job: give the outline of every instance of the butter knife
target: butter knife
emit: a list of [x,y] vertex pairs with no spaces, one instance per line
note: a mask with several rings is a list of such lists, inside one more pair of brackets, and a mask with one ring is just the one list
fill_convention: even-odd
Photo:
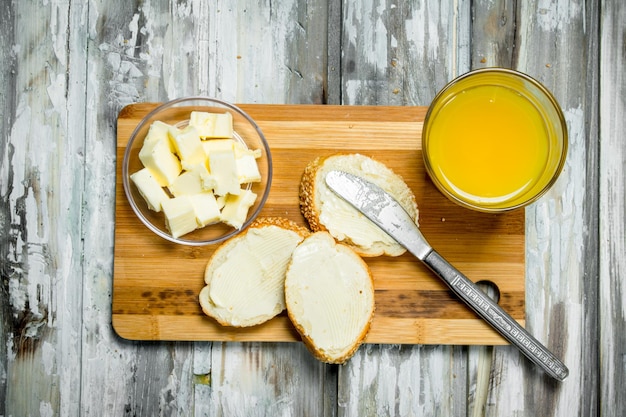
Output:
[[558,380],[563,381],[569,374],[568,368],[552,353],[518,323],[496,303],[431,247],[413,220],[393,197],[376,185],[358,176],[342,171],[330,171],[324,180],[330,189],[353,206],[431,269],[439,277],[447,284],[454,293],[505,338],[533,362],[544,369],[546,373]]

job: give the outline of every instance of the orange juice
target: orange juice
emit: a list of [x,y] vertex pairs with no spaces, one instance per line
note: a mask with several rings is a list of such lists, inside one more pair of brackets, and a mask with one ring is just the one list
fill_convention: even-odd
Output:
[[505,70],[478,70],[452,83],[435,99],[426,118],[423,137],[423,150],[426,167],[434,182],[444,194],[459,204],[484,211],[499,211],[522,206],[535,199],[551,185],[563,166],[566,143],[566,130],[560,110],[552,101],[536,97],[537,93],[545,90],[528,88],[528,79],[519,80],[516,72]]

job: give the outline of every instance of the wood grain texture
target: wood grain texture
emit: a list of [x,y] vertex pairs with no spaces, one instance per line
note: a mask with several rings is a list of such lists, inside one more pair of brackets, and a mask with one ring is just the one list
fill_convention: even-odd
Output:
[[[159,1],[126,2],[121,6],[110,2],[90,3],[90,28],[93,39],[90,49],[94,84],[90,90],[91,116],[90,143],[102,148],[102,137],[106,138],[108,160],[102,161],[100,152],[94,152],[89,186],[98,191],[88,192],[90,221],[86,253],[96,253],[96,258],[86,258],[90,267],[85,291],[88,302],[83,368],[84,404],[88,412],[97,414],[100,409],[111,415],[221,415],[227,410],[237,410],[235,415],[264,415],[267,404],[279,404],[284,413],[297,415],[304,404],[311,415],[328,415],[333,408],[333,371],[303,353],[297,344],[279,345],[251,344],[239,350],[238,344],[142,343],[128,342],[116,337],[111,326],[112,281],[102,281],[113,276],[112,242],[102,245],[101,226],[109,224],[113,227],[114,206],[108,211],[102,209],[102,196],[114,196],[115,179],[115,122],[120,111],[127,104],[140,101],[162,101],[177,97],[204,94],[231,101],[272,103],[290,100],[306,103],[324,95],[325,33],[315,25],[326,26],[324,1],[309,6],[305,17],[294,2],[239,2],[235,5],[204,2]],[[266,378],[268,369],[276,369],[296,380],[310,381],[306,385],[295,384],[286,379],[276,378],[269,384]],[[308,46],[304,49],[288,49],[295,38]],[[244,385],[232,379],[240,375],[248,376]],[[104,394],[96,387],[109,386]],[[242,397],[230,393],[242,392]]]
[[[535,321],[533,332],[569,362],[575,364],[585,361],[584,370],[594,369],[594,347],[587,347],[583,341],[570,339],[568,335],[584,331],[593,334],[594,298],[588,299],[581,294],[594,294],[594,285],[585,281],[584,277],[594,273],[594,240],[586,241],[585,227],[593,227],[592,218],[597,209],[597,201],[594,197],[593,171],[586,175],[587,167],[593,169],[593,158],[584,158],[594,153],[593,141],[585,143],[583,121],[586,115],[592,118],[593,107],[584,107],[587,102],[580,91],[585,91],[587,72],[586,57],[573,61],[565,56],[572,52],[562,45],[593,43],[593,36],[584,37],[585,14],[579,5],[565,2],[547,7],[543,4],[515,3],[515,10],[506,15],[516,17],[514,24],[501,27],[494,37],[483,32],[481,38],[473,25],[478,47],[502,39],[514,39],[510,54],[501,55],[491,65],[510,66],[527,72],[543,81],[563,102],[571,132],[570,165],[552,194],[527,210],[527,257],[530,261],[527,277],[532,278],[532,288],[526,292],[532,296],[532,306],[526,309]],[[564,415],[577,414],[582,410],[593,411],[597,392],[592,389],[587,396],[580,396],[579,386],[589,374],[581,375],[578,382],[566,383],[563,389],[554,387],[513,348],[497,347],[492,351],[480,348],[479,353],[469,349],[471,360],[468,364],[469,396],[464,408],[478,415],[485,413],[499,415],[545,415],[558,404],[562,405],[558,412]],[[351,392],[352,403],[362,412],[375,406],[379,415],[390,415],[393,401],[411,395],[410,389],[371,404],[362,396],[365,386],[354,386]],[[500,13],[508,7],[504,2],[475,2],[472,9],[482,23],[492,13]],[[522,386],[524,402],[510,401],[520,395],[520,385],[513,382],[530,376],[531,380]],[[430,62],[410,68],[424,77]],[[359,374],[381,372],[379,363],[366,370],[360,369]],[[406,22],[401,20],[393,33],[405,33]],[[582,257],[588,260],[582,268],[570,261]],[[372,55],[385,56],[385,46],[373,45],[380,48]],[[364,19],[364,25],[381,18],[374,14]],[[460,34],[461,43],[470,41],[469,31]],[[580,287],[571,287],[567,284],[572,275]],[[379,381],[368,382],[368,388],[375,389]],[[473,57],[482,50],[474,50],[474,42],[470,42]],[[567,358],[564,346],[577,357]],[[488,386],[484,385],[485,375],[492,375]],[[426,412],[414,404],[413,413]],[[468,28],[461,23],[454,22],[455,27]],[[587,15],[592,16],[593,5],[590,5]],[[465,15],[475,25],[478,20]],[[561,71],[555,71],[555,65],[562,65]],[[581,401],[568,401],[563,398],[576,398]],[[373,92],[370,85],[369,94],[381,98]],[[589,190],[589,194],[580,193],[580,189]],[[369,404],[367,408],[359,408],[361,404]],[[462,19],[464,15],[460,11],[457,18]],[[589,80],[596,74],[590,71]],[[463,11],[463,3],[457,9]],[[416,7],[429,8],[423,4]]]
[[[74,175],[83,170],[84,131],[85,121],[82,115],[85,91],[84,60],[85,38],[69,28],[80,28],[81,6],[70,9],[67,3],[48,4],[43,7],[32,2],[3,5],[3,35],[9,36],[1,42],[10,50],[3,51],[1,72],[6,74],[3,105],[12,107],[3,115],[2,150],[2,243],[2,307],[4,314],[1,342],[6,349],[2,372],[3,397],[1,413],[15,415],[61,414],[77,415],[80,407],[80,382],[70,377],[81,373],[81,342],[76,336],[81,331],[82,315],[75,309],[82,305],[81,221],[82,175]],[[20,23],[23,15],[37,22],[46,22],[45,26]],[[75,72],[68,73],[70,64],[75,59]]]
[[378,105],[429,105],[436,92],[454,77],[469,70],[469,51],[470,1],[450,2],[428,1],[418,2],[403,2],[385,7],[372,0],[343,1],[342,26],[342,87],[341,104]]
[[[88,37],[86,81],[85,130],[82,135],[85,149],[82,232],[84,273],[82,287],[83,296],[82,307],[83,322],[80,337],[82,353],[81,362],[81,388],[80,415],[175,415],[192,414],[195,393],[185,381],[192,380],[193,346],[188,344],[141,345],[123,340],[116,336],[111,326],[111,311],[115,209],[115,120],[120,109],[128,103],[171,94],[189,94],[197,88],[196,66],[192,64],[199,52],[188,45],[178,47],[184,39],[194,38],[195,19],[189,18],[192,9],[166,1],[134,2],[90,1],[83,16],[84,32]],[[177,16],[177,19],[163,19],[164,16]],[[177,77],[170,77],[170,71],[175,72]]]
[[472,1],[471,48],[471,69],[498,66],[513,69],[516,44],[516,17],[517,9],[515,0],[494,1],[488,0]]
[[16,59],[12,57],[12,47],[14,43],[14,28],[13,9],[9,2],[5,2],[0,5],[0,27],[6,31],[4,41],[0,43],[0,112],[5,116],[0,119],[0,249],[0,272],[2,280],[0,287],[0,370],[0,404],[7,404],[7,380],[10,375],[9,371],[11,350],[9,342],[13,336],[13,318],[6,281],[13,274],[15,260],[11,254],[11,248],[12,218],[10,213],[14,210],[9,199],[13,185],[12,170],[9,166],[12,156],[12,146],[8,139],[12,124],[15,119],[13,95],[10,90],[15,83],[15,71]]
[[[592,88],[597,72],[589,62],[593,57],[595,34],[584,30],[593,20],[595,5],[556,1],[547,7],[541,2],[518,3],[514,67],[538,79],[554,93],[562,108],[568,125],[569,141],[568,159],[562,174],[553,189],[540,201],[527,209],[526,220],[527,245],[526,249],[527,263],[532,266],[527,269],[527,326],[536,337],[543,341],[570,366],[570,375],[564,383],[557,385],[548,380],[512,349],[494,349],[494,363],[507,364],[506,372],[500,373],[497,381],[493,380],[486,415],[508,415],[518,413],[526,415],[594,415],[597,411],[597,389],[589,372],[597,366],[597,347],[587,342],[594,339],[595,330],[597,282],[589,278],[597,275],[597,244],[592,231],[598,205],[594,155],[597,155],[597,143],[585,128],[586,121],[593,122],[597,92]],[[579,59],[572,59],[572,45],[589,45],[578,49]],[[518,402],[504,401],[514,396],[523,398]],[[527,381],[520,387],[513,384],[521,378]]]
[[[441,2],[435,1],[403,2],[385,7],[375,1],[343,1],[342,28],[342,105],[410,105],[427,106],[439,89],[456,76],[470,69],[470,2]],[[467,389],[464,376],[467,368],[466,349],[449,346],[430,347],[422,345],[404,346],[370,345],[367,350],[358,350],[354,358],[339,372],[340,415],[457,415],[467,408]],[[444,403],[438,401],[442,398],[452,399]]]
[[[198,45],[198,51],[204,51],[206,60],[199,63],[198,71],[205,65],[210,69],[206,77],[200,71],[194,75],[203,83],[200,91],[212,96],[239,103],[316,103],[326,100],[327,58],[327,1],[322,0],[304,3],[293,0],[275,2],[246,0],[235,3],[221,3],[203,6],[203,14],[195,18],[195,24],[208,28],[206,46]],[[272,414],[267,411],[271,404],[284,415],[329,416],[336,407],[336,393],[335,370],[322,364],[303,352],[299,344],[273,344],[253,343],[245,346],[231,343],[213,343],[210,356],[194,354],[193,368],[211,369],[210,396],[205,395],[207,386],[181,381],[181,386],[194,392],[194,410],[197,415],[235,415],[250,416]],[[276,370],[275,377],[268,379],[268,370]],[[169,97],[154,97],[151,101],[163,101]],[[190,93],[178,91],[178,97]],[[205,2],[195,1],[194,6]],[[238,379],[245,375],[245,382]],[[290,376],[283,379],[279,375]]]
[[[524,229],[523,210],[498,215],[470,212],[446,200],[429,181],[421,163],[420,134],[426,107],[241,105],[243,109],[257,122],[270,144],[274,169],[271,192],[260,216],[281,216],[306,227],[299,209],[298,191],[303,168],[316,157],[340,152],[365,154],[382,162],[403,177],[415,194],[421,211],[420,227],[433,246],[472,279],[492,282],[499,291],[500,305],[523,324],[524,304]],[[207,262],[217,245],[198,248],[176,245],[159,238],[141,224],[130,208],[121,183],[121,165],[127,141],[134,128],[156,104],[139,104],[125,107],[118,117],[118,150],[114,287],[112,312],[113,324],[119,336],[134,340],[280,341],[298,341],[299,337],[284,314],[260,326],[236,329],[221,326],[201,313],[197,297],[204,284],[204,271]],[[505,340],[476,317],[472,311],[453,296],[447,287],[413,256],[407,254],[397,258],[381,257],[366,260],[374,278],[376,294],[376,311],[366,343],[450,344],[504,344]]]
[[[472,69],[495,66],[510,68],[514,68],[514,58],[516,51],[516,29],[518,8],[515,1],[485,1],[479,0],[472,2],[471,9],[470,60]],[[485,414],[493,391],[490,387],[490,376],[493,372],[494,348],[490,347],[473,346],[467,348],[467,376],[468,386],[467,415],[476,416],[481,416]]]
[[622,389],[626,384],[626,190],[626,143],[625,139],[626,119],[626,77],[624,70],[626,63],[626,29],[623,23],[626,18],[626,5],[622,2],[602,3],[600,73],[602,77],[600,88],[600,168],[599,181],[600,185],[599,242],[599,298],[601,302],[599,307],[600,343],[599,349],[601,374],[600,403],[613,405],[605,408],[604,415],[614,417],[626,414],[626,402]]

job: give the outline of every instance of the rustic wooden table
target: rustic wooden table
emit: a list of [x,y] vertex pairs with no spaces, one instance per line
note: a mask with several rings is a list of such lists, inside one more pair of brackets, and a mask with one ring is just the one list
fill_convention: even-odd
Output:
[[[313,0],[213,2],[198,0],[84,0],[50,1],[2,1],[0,8],[0,251],[1,268],[0,317],[0,416],[304,415],[315,416],[479,416],[626,416],[626,273],[625,210],[626,4],[620,0],[596,1],[355,1]],[[318,363],[300,343],[168,342],[131,342],[116,336],[111,325],[115,206],[116,118],[126,104],[201,94],[241,103],[320,104],[426,106],[447,81],[471,69],[492,66],[514,67],[540,80],[556,95],[564,111],[570,134],[570,149],[564,172],[551,192],[526,209],[526,328],[567,362],[571,375],[562,383],[549,379],[511,346],[364,345],[344,367]]]

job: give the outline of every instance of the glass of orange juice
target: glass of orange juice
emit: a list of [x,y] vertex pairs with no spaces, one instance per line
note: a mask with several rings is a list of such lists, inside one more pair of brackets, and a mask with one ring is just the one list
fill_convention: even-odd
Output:
[[437,188],[451,200],[465,207],[486,212],[499,212],[522,207],[535,201],[554,184],[564,165],[568,146],[567,127],[560,107],[553,95],[540,83],[527,75],[513,70],[498,68],[486,68],[472,71],[455,79],[439,92],[430,106],[425,119],[422,135],[422,149],[426,169]]

